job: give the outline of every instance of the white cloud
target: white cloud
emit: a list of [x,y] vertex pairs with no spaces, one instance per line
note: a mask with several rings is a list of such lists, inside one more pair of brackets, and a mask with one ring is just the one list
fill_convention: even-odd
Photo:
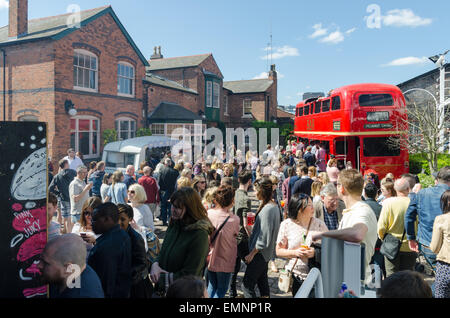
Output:
[[320,40],[320,42],[325,43],[337,44],[344,41],[345,38],[343,34],[338,30],[336,31],[331,33],[326,37]]
[[413,65],[424,64],[428,62],[428,58],[426,57],[418,58],[420,57],[403,57],[405,58],[401,58],[394,60],[387,64],[381,65],[384,66],[402,66]]
[[432,19],[428,18],[423,18],[414,14],[414,12],[410,9],[396,9],[388,11],[387,15],[382,17],[383,23],[385,26],[406,27],[415,27],[428,25],[432,23]]
[[270,56],[270,49],[271,48],[267,47],[263,50],[267,51],[267,55],[260,58],[264,60],[265,60],[270,57],[275,60],[276,59],[281,59],[285,57],[299,56],[300,55],[298,49],[286,45],[282,47],[274,47],[273,49],[272,56]]
[[326,29],[322,28],[322,24],[321,23],[313,25],[313,29],[316,31],[314,33],[309,36],[309,37],[314,39],[315,38],[323,36],[327,34],[328,33],[328,29]]
[[[253,79],[268,79],[269,73],[267,72],[262,72],[262,73],[252,78]],[[284,75],[278,72],[277,73],[277,78],[280,79],[285,77]]]
[[6,0],[0,0],[0,9],[4,9],[9,7],[9,2]]
[[351,35],[350,34],[357,30],[357,28],[353,28],[348,30],[344,33],[347,35]]

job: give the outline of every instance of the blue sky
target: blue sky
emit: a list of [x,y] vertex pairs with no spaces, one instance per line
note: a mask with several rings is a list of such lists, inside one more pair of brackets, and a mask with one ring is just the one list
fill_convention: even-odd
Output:
[[[76,4],[83,10],[110,4],[146,58],[153,53],[153,46],[162,46],[162,53],[166,57],[213,53],[226,81],[258,78],[268,71],[267,48],[272,32],[273,40],[273,61],[279,73],[278,100],[280,105],[295,104],[301,100],[302,93],[310,91],[327,92],[331,89],[352,83],[374,82],[397,84],[433,69],[434,65],[425,58],[440,53],[450,48],[446,30],[450,30],[450,20],[446,17],[450,8],[450,2],[442,0],[431,2],[415,0],[404,1],[324,0],[312,1],[295,0],[233,0],[221,1],[193,0],[187,1],[177,0],[151,1],[137,0],[29,0],[29,19],[66,13],[69,5]],[[6,0],[0,0],[0,25],[8,25],[8,13],[5,4]],[[376,28],[375,11],[366,9],[373,3],[380,13],[378,21],[380,28]]]

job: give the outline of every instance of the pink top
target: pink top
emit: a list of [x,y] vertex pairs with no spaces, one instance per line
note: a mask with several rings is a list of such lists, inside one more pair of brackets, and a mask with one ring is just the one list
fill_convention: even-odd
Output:
[[[230,217],[217,236],[210,250],[210,262],[207,270],[214,272],[233,273],[235,265],[237,253],[237,237],[240,227],[240,221],[239,217],[223,209],[210,209],[208,212],[208,217],[216,230],[221,226],[228,216]],[[210,239],[215,235],[215,231],[211,234]]]
[[340,172],[338,168],[336,167],[328,167],[327,166],[326,171],[330,180],[330,182],[336,182],[338,177],[339,172]]
[[320,148],[318,151],[317,156],[317,160],[319,161],[318,166],[318,170],[321,171],[325,171],[327,167],[327,163],[326,160],[327,154],[325,149],[324,148]]

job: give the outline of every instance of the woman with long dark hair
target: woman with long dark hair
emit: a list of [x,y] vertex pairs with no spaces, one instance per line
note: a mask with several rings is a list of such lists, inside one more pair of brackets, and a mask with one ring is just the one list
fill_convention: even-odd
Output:
[[249,241],[249,249],[251,252],[244,258],[247,266],[243,281],[243,289],[245,298],[256,298],[256,293],[255,288],[257,284],[262,298],[270,298],[270,291],[267,274],[268,268],[268,264],[273,255],[275,248],[276,240],[281,219],[278,205],[273,201],[273,184],[268,178],[264,178],[255,182],[255,186],[257,191],[257,197],[261,202],[260,206],[257,212],[254,225]]
[[189,187],[184,187],[175,192],[170,198],[170,202],[172,206],[172,214],[162,247],[156,262],[151,265],[151,281],[156,284],[155,288],[159,291],[167,291],[167,286],[173,283],[177,279],[189,275],[202,276],[205,263],[209,248],[209,236],[215,230],[208,218],[207,212],[202,203],[199,194],[193,189]]

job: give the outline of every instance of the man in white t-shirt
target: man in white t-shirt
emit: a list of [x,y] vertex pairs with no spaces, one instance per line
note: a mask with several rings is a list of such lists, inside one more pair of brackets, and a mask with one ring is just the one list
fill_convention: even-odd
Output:
[[267,150],[263,152],[263,157],[266,158],[267,158],[267,162],[271,162],[274,158],[274,156],[275,156],[270,144],[267,145]]
[[76,155],[74,149],[70,148],[67,152],[68,156],[67,156],[62,159],[68,160],[69,164],[69,169],[75,170],[76,171],[79,166],[83,166],[83,164],[82,160],[78,157]]
[[375,246],[377,239],[377,220],[375,214],[370,207],[361,200],[364,182],[362,175],[356,170],[344,170],[340,172],[337,182],[337,189],[339,198],[343,200],[346,207],[343,211],[343,215],[338,230],[318,234],[312,237],[313,240],[317,240],[323,237],[329,237],[355,243],[365,243],[366,283],[372,280],[370,265],[369,265],[374,252]]

